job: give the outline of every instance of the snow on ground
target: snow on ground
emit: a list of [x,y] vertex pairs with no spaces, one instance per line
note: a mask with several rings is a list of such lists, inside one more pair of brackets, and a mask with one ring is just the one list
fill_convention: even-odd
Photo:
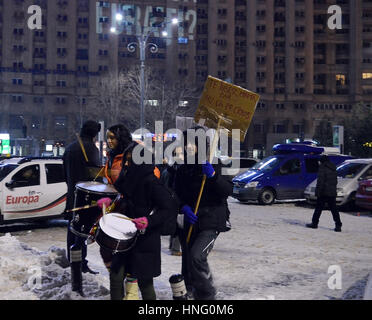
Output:
[[[32,248],[27,245],[8,233],[4,236],[0,238],[0,264],[1,268],[0,275],[0,299],[4,300],[53,299],[61,300],[82,299],[81,296],[71,292],[71,278],[69,265],[65,255],[66,251],[58,247],[52,246],[46,251],[41,251],[36,248]],[[98,279],[90,275],[84,277],[83,283],[85,290],[86,298],[93,299],[98,299],[108,298],[109,291],[104,286],[100,284]]]
[[[318,230],[304,228],[305,224],[311,221],[313,209],[290,203],[281,203],[268,207],[251,204],[242,204],[232,199],[229,202],[233,229],[229,232],[220,235],[209,257],[209,261],[218,291],[218,299],[228,300],[232,299],[241,300],[262,299],[297,300],[362,299],[368,275],[372,269],[372,218],[367,215],[358,216],[348,213],[341,213],[343,233],[335,233],[331,214],[327,210],[323,213]],[[65,251],[66,239],[66,224],[62,221],[57,222],[48,229],[39,229],[17,232],[0,237],[0,299],[109,299],[109,286],[108,273],[101,260],[97,244],[88,245],[88,258],[91,268],[101,273],[97,275],[83,274],[83,286],[86,298],[71,293],[70,276],[70,268],[66,267]],[[171,275],[181,271],[181,258],[169,255],[168,244],[168,237],[162,237],[162,275],[154,280],[158,299],[173,299],[168,280]],[[333,274],[328,272],[328,268],[334,265],[340,266],[342,273],[342,288],[338,290],[329,290],[328,281]],[[30,280],[41,268],[41,286],[35,288],[35,284]]]

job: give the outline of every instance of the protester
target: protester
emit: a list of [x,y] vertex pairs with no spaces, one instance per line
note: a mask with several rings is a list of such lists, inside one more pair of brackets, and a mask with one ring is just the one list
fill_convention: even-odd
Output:
[[[131,132],[123,125],[119,124],[109,127],[106,134],[107,140],[107,145],[109,149],[107,156],[107,160],[104,169],[104,177],[108,184],[114,184],[119,176],[122,169],[124,150],[132,141]],[[128,275],[126,278],[126,283],[125,290],[126,288],[125,299],[128,300],[138,300],[138,288],[137,279],[133,278]],[[105,265],[110,273],[113,254],[110,250],[100,247],[100,254]],[[113,205],[110,198],[101,198],[97,203],[101,210],[104,204],[107,209],[111,204],[112,206],[110,210],[120,209],[120,200],[116,200]],[[119,283],[113,284],[110,287],[111,296],[116,296],[111,290],[111,288],[119,288],[123,291],[124,282],[119,280]]]
[[[119,176],[114,183],[115,188],[121,193],[122,197],[120,204],[119,212],[124,214],[128,217],[134,219],[133,222],[139,231],[139,235],[133,248],[126,252],[113,254],[110,267],[110,292],[112,300],[121,300],[125,297],[124,288],[124,281],[129,273],[132,280],[138,279],[138,284],[143,300],[156,300],[156,295],[153,283],[153,278],[161,275],[160,238],[162,224],[166,219],[169,214],[172,214],[172,199],[169,193],[159,181],[158,170],[154,165],[142,164],[136,164],[133,158],[133,151],[135,147],[139,147],[137,142],[131,142],[124,151],[122,164],[122,169]],[[128,285],[132,286],[133,282]]]
[[91,270],[88,266],[88,262],[86,258],[87,254],[87,246],[85,240],[73,234],[70,229],[72,221],[73,215],[74,214],[66,212],[74,208],[75,193],[75,185],[79,182],[93,180],[98,167],[100,166],[99,155],[99,151],[95,145],[94,140],[100,130],[101,126],[97,121],[88,120],[83,125],[81,129],[79,138],[74,142],[68,145],[63,156],[63,163],[65,175],[65,180],[67,184],[67,194],[65,213],[65,218],[69,221],[67,233],[67,257],[70,262],[70,247],[77,242],[81,245],[82,253],[82,272],[96,274],[97,272]]
[[[221,167],[219,164],[214,166],[207,162],[203,164],[192,164],[191,159],[195,156],[195,162],[198,162],[199,142],[198,136],[195,140],[195,143],[187,142],[187,132],[184,132],[186,153],[185,162],[177,171],[176,176],[176,191],[181,203],[181,211],[184,215],[184,227],[180,237],[182,249],[182,272],[189,295],[193,295],[195,299],[202,300],[212,300],[216,298],[216,290],[213,284],[212,276],[207,259],[220,232],[228,231],[229,212],[227,204],[227,200],[228,196],[232,195],[233,187],[232,182],[225,177],[221,175]],[[203,194],[201,198],[200,205],[197,215],[193,214],[201,186],[203,175],[207,177]],[[193,226],[190,241],[186,242],[190,226]]]
[[318,227],[319,220],[325,205],[327,203],[332,213],[334,222],[335,222],[335,227],[334,231],[341,232],[342,225],[339,212],[336,205],[337,187],[337,175],[336,166],[329,160],[328,156],[324,155],[320,159],[320,167],[319,167],[317,183],[315,193],[317,197],[317,201],[311,224],[305,225],[309,228],[317,229]]
[[[177,147],[173,156],[170,161],[165,161],[165,167],[161,174],[161,182],[171,190],[175,191],[175,179],[176,173],[178,169],[184,160],[182,147]],[[171,235],[169,241],[169,248],[171,255],[178,256],[182,255],[181,247],[179,237],[181,230],[177,225],[174,235]]]

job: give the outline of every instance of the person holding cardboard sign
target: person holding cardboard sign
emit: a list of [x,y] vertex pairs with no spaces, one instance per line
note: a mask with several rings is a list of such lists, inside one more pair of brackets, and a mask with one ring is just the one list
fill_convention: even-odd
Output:
[[[198,163],[199,146],[201,142],[198,136],[195,137],[195,141],[191,142],[187,140],[188,131],[184,132],[185,142],[185,164],[180,166],[176,173],[175,182],[176,191],[181,203],[181,212],[184,216],[184,225],[180,237],[183,255],[182,256],[182,274],[185,280],[185,284],[189,292],[193,294],[195,299],[200,300],[214,300],[216,297],[216,290],[214,287],[212,277],[208,263],[207,258],[220,232],[228,231],[229,210],[227,204],[227,198],[232,194],[233,186],[231,181],[221,175],[221,165],[213,165],[208,162]],[[203,194],[200,199],[198,211],[194,213],[204,175],[206,176]],[[190,225],[193,229],[189,241],[187,241]],[[204,130],[200,126],[197,130]]]

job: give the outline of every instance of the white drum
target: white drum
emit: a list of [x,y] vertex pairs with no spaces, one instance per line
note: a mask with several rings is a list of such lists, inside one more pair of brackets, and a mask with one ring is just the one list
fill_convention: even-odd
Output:
[[138,235],[138,231],[133,222],[129,220],[129,218],[122,214],[118,213],[110,213],[110,214],[103,215],[99,221],[97,229],[94,236],[96,242],[103,248],[112,252],[113,253],[124,252],[132,249],[136,242]]

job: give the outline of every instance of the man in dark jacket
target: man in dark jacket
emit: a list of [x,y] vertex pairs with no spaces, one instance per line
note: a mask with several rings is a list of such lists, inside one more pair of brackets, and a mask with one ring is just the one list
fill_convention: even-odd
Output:
[[[75,186],[78,182],[93,180],[95,176],[94,174],[100,165],[99,156],[99,152],[94,142],[94,138],[100,130],[101,126],[98,122],[88,120],[82,126],[80,134],[81,142],[77,140],[69,145],[67,147],[63,156],[63,162],[65,174],[65,180],[67,184],[67,190],[66,211],[74,208]],[[88,261],[86,260],[87,248],[85,241],[80,241],[79,237],[75,236],[70,230],[71,222],[73,217],[73,213],[65,213],[65,217],[69,221],[67,233],[67,257],[70,262],[70,248],[78,239],[81,243],[82,249],[82,270],[84,273],[88,272],[93,274],[97,273],[88,268]],[[82,149],[80,142],[84,145]]]
[[[188,164],[190,156],[195,155],[195,159],[198,160],[198,140],[197,138],[194,145],[187,142],[187,133],[184,132],[186,148],[186,164],[182,165],[177,171],[176,176],[176,191],[181,203],[181,211],[184,215],[184,227],[180,237],[182,249],[182,271],[187,289],[197,300],[212,300],[216,298],[216,290],[214,287],[211,273],[207,259],[220,232],[228,231],[227,226],[229,216],[229,212],[227,204],[227,198],[232,194],[233,188],[232,182],[225,177],[221,175],[221,166],[217,165],[213,166],[207,162],[204,164]],[[195,216],[194,211],[204,174],[207,178],[197,214]],[[193,229],[190,240],[187,244],[188,232],[191,225],[193,225]]]
[[110,270],[110,291],[112,300],[121,300],[124,296],[124,290],[123,283],[127,274],[137,279],[143,300],[156,300],[156,295],[153,284],[153,278],[158,277],[161,273],[161,228],[163,223],[169,214],[175,214],[172,196],[155,175],[155,165],[136,164],[132,157],[133,151],[138,144],[134,142],[127,147],[124,153],[123,160],[123,168],[118,178],[114,184],[115,188],[123,195],[119,211],[128,217],[134,219],[133,222],[140,232],[135,245],[132,249],[126,252],[114,254]]
[[320,167],[319,167],[317,183],[315,193],[317,197],[317,202],[315,210],[313,216],[311,224],[307,224],[306,227],[315,229],[318,227],[319,219],[326,203],[327,203],[332,213],[335,224],[335,232],[341,232],[342,222],[341,224],[340,216],[338,210],[336,206],[337,186],[337,175],[336,166],[331,162],[327,156],[323,155],[320,159]]

